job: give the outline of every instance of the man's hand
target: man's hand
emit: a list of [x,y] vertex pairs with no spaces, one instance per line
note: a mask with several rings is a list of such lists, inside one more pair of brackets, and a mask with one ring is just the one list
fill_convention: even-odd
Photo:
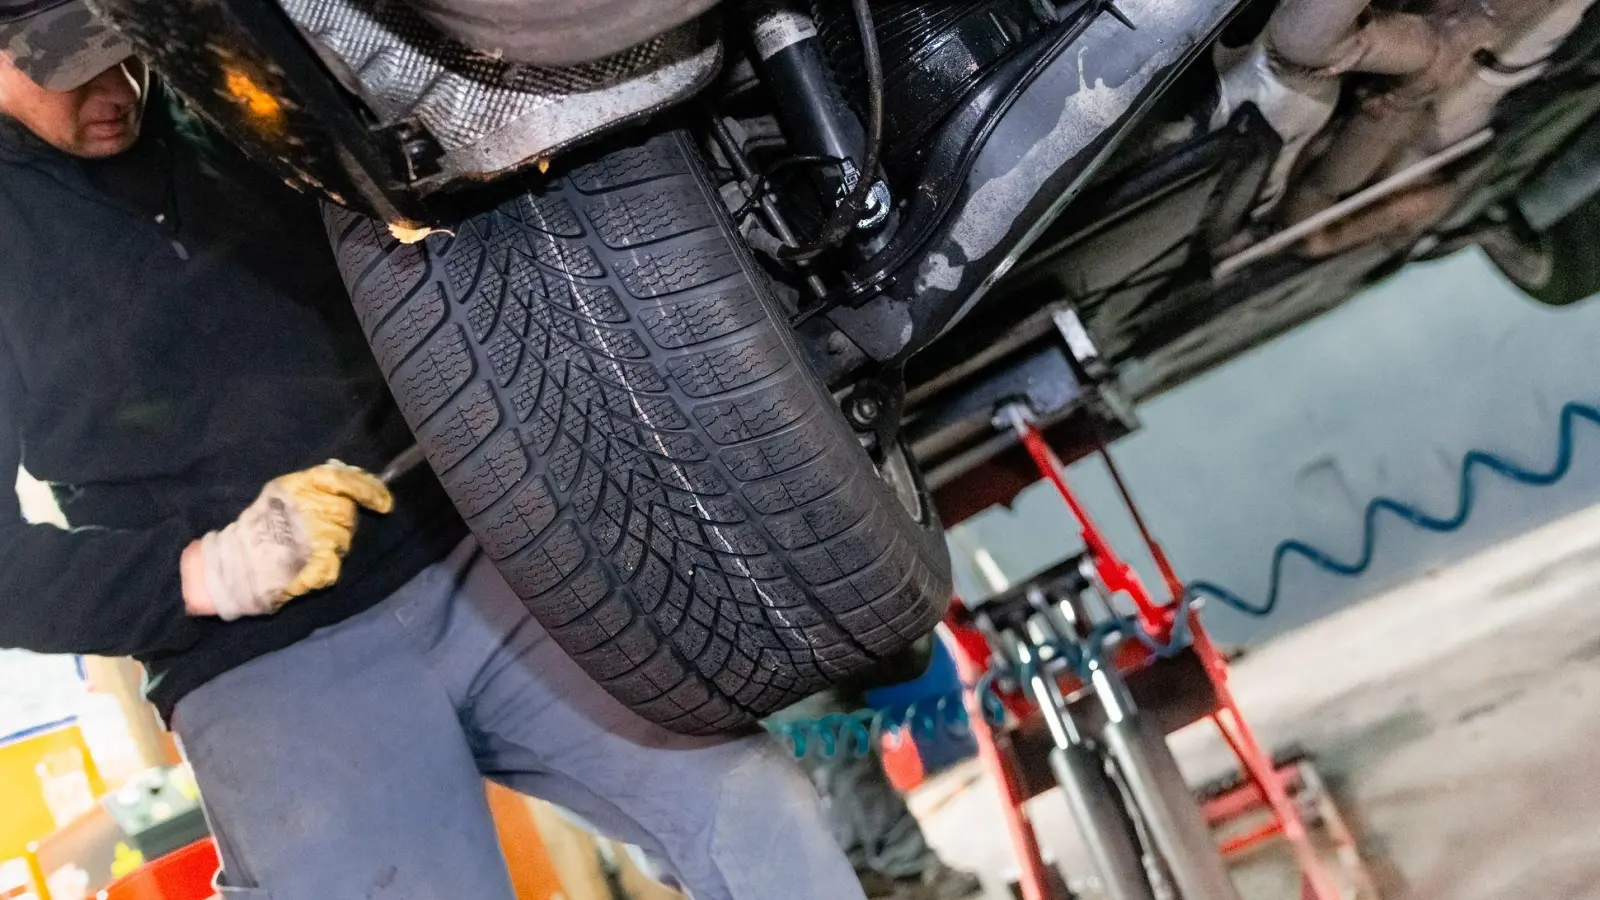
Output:
[[180,568],[185,606],[190,615],[216,615],[225,620],[274,613],[292,598],[333,584],[339,576],[342,559],[350,547],[360,506],[382,514],[391,511],[394,497],[380,479],[358,468],[334,461],[272,480],[235,522],[192,543],[183,551]]

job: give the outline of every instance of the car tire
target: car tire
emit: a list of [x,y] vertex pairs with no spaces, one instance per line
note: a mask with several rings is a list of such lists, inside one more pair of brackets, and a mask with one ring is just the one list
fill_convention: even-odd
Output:
[[1506,276],[1532,299],[1547,306],[1568,306],[1600,294],[1600,198],[1589,202],[1555,224],[1542,234],[1528,236],[1517,241],[1485,244],[1486,252]]
[[330,205],[325,217],[346,284],[379,364],[424,452],[477,539],[540,623],[585,670],[625,705],[671,730],[694,734],[732,731],[900,653],[935,626],[951,598],[950,565],[932,507],[914,516],[880,476],[827,390],[807,367],[765,277],[737,236],[696,146],[686,132],[628,137],[557,167],[528,191],[416,243],[400,243],[382,223]]

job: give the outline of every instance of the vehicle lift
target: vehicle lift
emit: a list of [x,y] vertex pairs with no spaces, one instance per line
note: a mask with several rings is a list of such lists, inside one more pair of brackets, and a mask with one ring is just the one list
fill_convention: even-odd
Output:
[[[1080,554],[991,598],[968,605],[958,598],[942,626],[964,684],[968,718],[982,765],[1001,793],[1007,826],[1019,863],[1022,900],[1068,900],[1043,858],[1024,803],[1053,786],[1061,786],[1108,900],[1239,900],[1225,864],[1280,838],[1289,844],[1300,872],[1302,900],[1377,900],[1378,896],[1346,824],[1309,759],[1273,760],[1258,741],[1230,693],[1228,659],[1212,641],[1162,548],[1148,530],[1099,433],[1066,439],[1082,455],[1099,451],[1142,536],[1171,599],[1159,603],[1078,500],[1028,401],[1014,397],[1001,400],[993,424],[1015,438],[1044,479],[1052,483],[1076,520],[1085,549]],[[1166,735],[1201,719],[1211,719],[1236,757],[1244,777],[1202,800],[1186,784],[1166,743]],[[1127,410],[1105,378],[1080,372],[1080,402]],[[1120,595],[1133,605],[1133,626],[1144,633],[1112,643],[1120,617],[1112,603]],[[1077,363],[1085,363],[1085,337],[1073,319],[1061,327]],[[1343,877],[1336,881],[1307,825],[1315,822]]]

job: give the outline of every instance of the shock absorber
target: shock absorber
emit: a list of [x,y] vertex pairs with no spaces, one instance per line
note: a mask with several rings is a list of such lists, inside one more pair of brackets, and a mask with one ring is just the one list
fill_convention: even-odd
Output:
[[835,207],[854,190],[862,177],[873,179],[871,192],[856,224],[857,236],[869,238],[882,230],[890,215],[890,191],[878,172],[862,172],[866,137],[861,121],[843,97],[828,66],[815,22],[806,7],[790,0],[761,0],[747,5],[759,68],[776,102],[776,111],[794,153],[838,160],[837,166],[815,166],[819,188]]

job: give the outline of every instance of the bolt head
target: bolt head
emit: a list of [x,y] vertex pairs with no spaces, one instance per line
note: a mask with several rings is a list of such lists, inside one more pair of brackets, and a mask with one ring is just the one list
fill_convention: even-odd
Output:
[[876,421],[882,411],[881,403],[875,398],[866,396],[853,398],[849,405],[849,414],[852,420],[861,425],[868,425]]

